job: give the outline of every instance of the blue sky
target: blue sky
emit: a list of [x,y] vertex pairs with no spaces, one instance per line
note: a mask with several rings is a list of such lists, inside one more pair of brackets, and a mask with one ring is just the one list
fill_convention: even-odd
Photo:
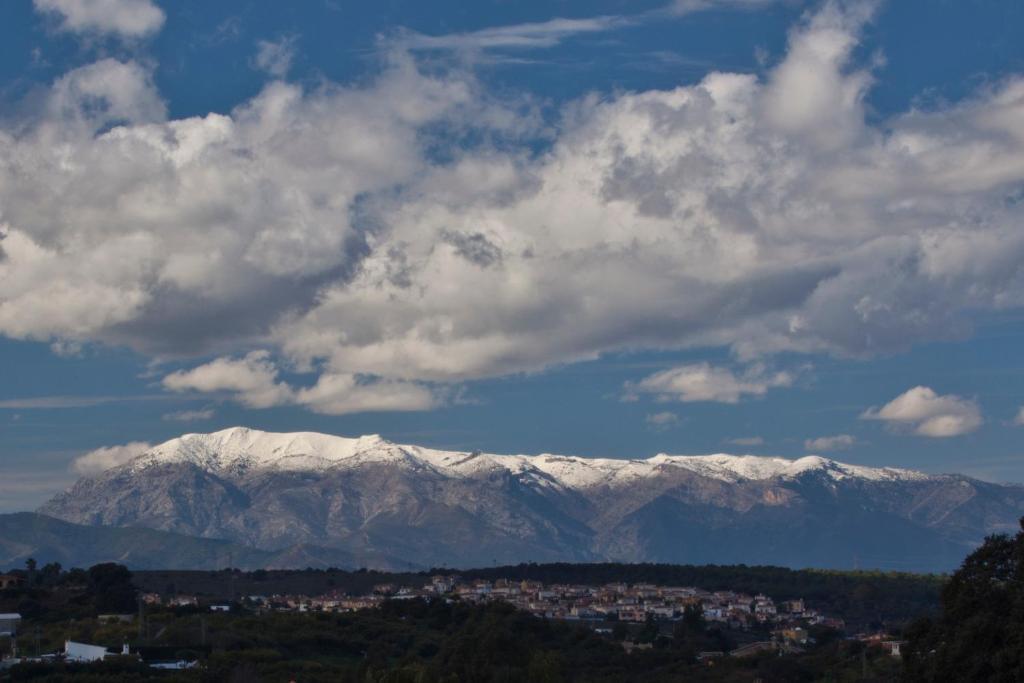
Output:
[[1024,306],[1024,8],[1013,2],[611,2],[161,3],[148,0],[13,0],[0,5],[0,347],[0,511],[32,508],[76,478],[75,459],[105,446],[111,462],[175,435],[242,424],[263,429],[381,434],[394,440],[448,448],[629,457],[669,453],[739,452],[797,457],[814,452],[853,463],[963,472],[989,480],[1023,481]]

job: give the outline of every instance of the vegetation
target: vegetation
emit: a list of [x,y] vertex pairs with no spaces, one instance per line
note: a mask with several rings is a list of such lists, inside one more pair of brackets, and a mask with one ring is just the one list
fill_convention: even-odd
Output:
[[[414,600],[386,602],[378,609],[349,613],[207,613],[196,609],[156,610],[146,616],[142,652],[168,659],[201,659],[203,666],[198,670],[162,673],[121,657],[92,665],[22,664],[7,672],[10,681],[129,681],[158,679],[176,681],[356,681],[362,682],[531,681],[813,681],[827,673],[839,680],[859,674],[865,667],[879,675],[894,676],[896,662],[880,651],[867,652],[863,645],[822,634],[822,645],[808,654],[780,657],[772,653],[744,659],[721,657],[711,665],[699,663],[695,655],[708,649],[726,649],[734,645],[728,633],[709,628],[695,612],[667,630],[652,622],[625,627],[610,638],[578,624],[539,619],[500,603],[481,605]],[[30,627],[20,639],[22,652],[57,650],[67,637],[118,649],[123,641],[138,642],[138,624],[105,623],[89,618],[46,622]],[[628,653],[617,641],[626,638],[651,645],[650,649]]]
[[[833,681],[899,680],[901,663],[883,650],[820,627],[812,632],[813,644],[781,655],[772,650],[747,657],[700,657],[701,653],[725,653],[739,646],[771,638],[768,630],[732,631],[707,623],[699,610],[689,609],[679,621],[630,624],[608,620],[598,632],[583,623],[540,619],[501,603],[477,605],[457,601],[393,600],[378,608],[350,613],[295,613],[236,608],[226,614],[198,607],[146,607],[140,618],[136,594],[141,591],[199,594],[209,602],[250,594],[347,592],[365,594],[377,583],[422,586],[430,573],[393,574],[368,571],[316,570],[294,571],[134,572],[114,563],[67,571],[54,563],[39,567],[31,561],[18,573],[26,580],[20,587],[0,592],[0,612],[20,612],[25,619],[16,643],[24,656],[59,651],[67,639],[102,645],[115,652],[126,642],[146,659],[199,661],[198,669],[161,672],[133,658],[114,657],[97,664],[23,663],[0,673],[0,681],[354,681],[365,682],[500,681]],[[901,618],[935,609],[942,584],[941,577],[865,572],[796,571],[772,567],[700,567],[661,565],[570,564],[526,565],[457,572],[464,578],[502,578],[593,584],[615,582],[689,585],[771,595],[778,599],[801,597],[824,613],[896,627]],[[919,680],[944,680],[933,673],[947,666],[941,656],[920,655],[947,641],[945,626],[1004,596],[981,598],[963,572],[976,565],[1002,578],[1014,576],[1010,567],[1019,567],[1020,540],[994,538],[969,559],[943,592],[947,612],[914,624],[915,654],[904,673]],[[974,638],[988,637],[997,624],[983,619]],[[951,613],[950,599],[960,605],[967,595],[974,596]],[[100,619],[105,614],[126,614],[123,619]],[[623,641],[642,645],[628,653]],[[1005,640],[1007,650],[1019,646],[1017,640]]]
[[904,648],[907,681],[1024,681],[1024,518],[1021,531],[1014,536],[998,535],[989,537],[981,547],[969,556],[943,589],[941,614],[933,618],[922,618],[907,630],[908,642]]

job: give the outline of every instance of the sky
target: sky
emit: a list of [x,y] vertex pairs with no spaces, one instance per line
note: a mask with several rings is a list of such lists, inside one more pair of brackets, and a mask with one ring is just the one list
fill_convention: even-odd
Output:
[[1008,1],[610,0],[260,3],[243,0],[6,0],[0,14],[0,511],[32,509],[69,484],[180,434],[243,425],[267,430],[367,434],[439,448],[631,458],[721,452],[799,457],[814,453],[851,463],[961,473],[992,481],[1024,482],[1024,4]]

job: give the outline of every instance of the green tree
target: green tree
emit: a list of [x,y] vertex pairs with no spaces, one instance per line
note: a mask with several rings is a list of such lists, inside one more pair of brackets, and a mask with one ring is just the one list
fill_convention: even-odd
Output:
[[684,610],[681,623],[687,631],[693,634],[703,634],[706,629],[706,622],[701,605],[687,605]]
[[561,669],[561,663],[558,657],[557,653],[551,652],[540,651],[533,654],[529,662],[528,669],[528,680],[532,683],[559,683],[564,680]]
[[660,630],[657,622],[652,615],[648,614],[644,624],[638,635],[637,641],[645,643],[653,643],[658,637]]
[[1024,519],[1021,519],[1022,531],[1012,538],[1006,535],[989,536],[978,550],[968,556],[958,571],[954,573],[942,593],[942,612],[937,618],[918,621],[908,629],[904,658],[906,679],[917,681],[1024,681]]
[[88,571],[89,584],[95,597],[96,609],[98,613],[124,613],[133,612],[136,606],[135,590],[131,580],[131,574],[125,566],[114,563],[106,563],[92,566]]

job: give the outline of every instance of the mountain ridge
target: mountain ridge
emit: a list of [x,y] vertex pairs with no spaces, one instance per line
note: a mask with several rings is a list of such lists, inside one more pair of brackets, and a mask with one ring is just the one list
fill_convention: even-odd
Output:
[[833,477],[853,477],[878,480],[921,479],[938,476],[907,469],[851,465],[817,455],[809,455],[792,460],[776,456],[736,455],[722,453],[702,455],[673,455],[661,453],[645,459],[592,458],[560,454],[514,455],[442,450],[391,442],[376,434],[350,438],[311,432],[274,433],[240,427],[233,427],[208,434],[189,433],[155,446],[129,463],[136,468],[162,462],[179,462],[186,459],[211,471],[233,467],[270,467],[283,470],[313,469],[357,463],[369,455],[391,455],[396,461],[403,458],[432,466],[443,473],[457,475],[485,463],[513,470],[533,467],[569,486],[584,486],[595,483],[579,476],[579,470],[588,469],[610,474],[648,474],[660,466],[678,467],[711,477],[762,480],[778,476],[794,476],[809,471],[821,470]]
[[756,456],[655,456],[642,460],[593,459],[546,454],[525,456],[445,451],[392,443],[374,435],[352,439],[308,432],[281,434],[234,428],[210,434],[188,434],[155,447],[125,464],[80,481],[39,509],[41,513],[79,524],[148,527],[199,537],[224,539],[272,552],[299,544],[338,549],[372,563],[382,558],[423,566],[479,566],[526,561],[714,563],[772,564],[795,567],[872,566],[895,569],[945,570],[953,566],[989,533],[1014,530],[1024,510],[1024,488],[983,482],[959,475],[931,475],[909,470],[856,466],[813,455],[795,460]]

